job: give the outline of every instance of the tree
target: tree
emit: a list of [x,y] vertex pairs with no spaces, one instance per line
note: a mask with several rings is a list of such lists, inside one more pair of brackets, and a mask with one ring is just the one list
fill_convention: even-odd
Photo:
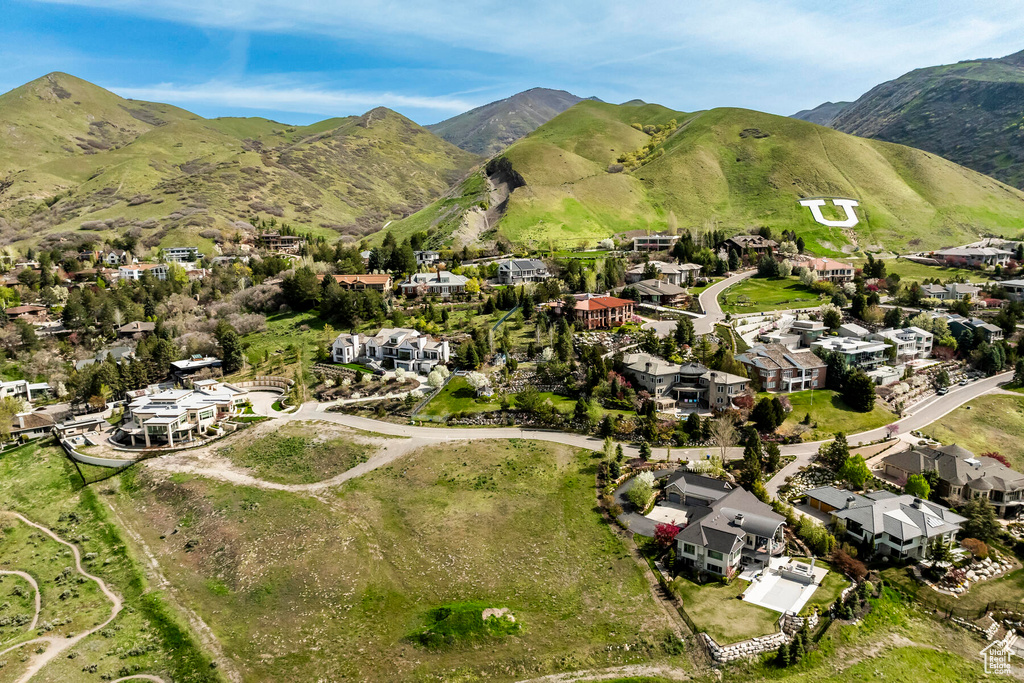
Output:
[[440,388],[444,382],[444,377],[440,371],[439,367],[437,367],[429,373],[427,379],[428,386],[434,389]]
[[773,473],[779,470],[781,465],[781,451],[779,445],[774,442],[769,442],[764,446],[765,458],[765,464],[768,471]]
[[[935,375],[935,386],[938,388],[944,388],[950,386],[950,377],[948,372],[946,369],[942,369]],[[1022,366],[1022,370],[1024,370],[1024,364],[1018,361],[1018,366]],[[1022,378],[1024,378],[1024,373],[1022,373]],[[1016,381],[1016,374],[1015,379]]]
[[490,385],[490,378],[482,372],[471,372],[466,375],[467,384],[476,391],[479,392],[489,387]]
[[924,500],[928,499],[931,492],[931,488],[925,477],[919,474],[913,474],[908,477],[905,489],[905,493]]
[[678,321],[674,333],[675,342],[680,346],[685,345],[692,346],[694,342],[694,328],[693,323],[689,317],[683,317]]
[[[653,486],[653,475],[649,472],[643,472],[635,478],[632,485],[627,492],[627,497],[639,511],[645,511],[654,495]],[[648,474],[648,477],[643,476]]]
[[1001,529],[996,516],[995,510],[986,498],[976,497],[967,502],[960,513],[968,519],[963,526],[964,535],[987,542],[995,538]]
[[833,441],[826,444],[822,444],[819,448],[818,457],[824,466],[834,471],[838,471],[845,463],[850,454],[847,440],[843,432],[837,432]]
[[214,333],[217,343],[220,347],[223,371],[225,375],[234,373],[241,369],[244,363],[243,349],[237,333],[231,325],[223,320],[218,323]]
[[727,459],[727,449],[735,445],[737,438],[735,424],[730,416],[723,415],[712,420],[704,420],[705,423],[711,422],[711,435],[720,450],[721,458],[724,463]]
[[751,412],[749,418],[753,421],[760,432],[767,434],[773,432],[779,424],[777,412],[774,410],[771,399],[767,397],[763,397],[757,403]]
[[832,304],[827,304],[821,308],[823,308],[822,317],[823,324],[830,329],[838,328],[842,323],[842,315],[838,308]]
[[903,316],[901,308],[897,306],[886,310],[884,318],[884,326],[891,328],[900,328],[902,325]]
[[875,400],[875,383],[862,369],[856,369],[847,376],[842,389],[842,399],[852,409],[861,412],[869,412],[873,409]]
[[859,455],[855,455],[847,458],[838,473],[839,478],[845,481],[854,489],[862,489],[867,481],[872,477],[871,472],[863,457]]
[[660,523],[655,526],[655,541],[663,548],[667,548],[671,546],[675,538],[681,530],[681,528],[671,523]]

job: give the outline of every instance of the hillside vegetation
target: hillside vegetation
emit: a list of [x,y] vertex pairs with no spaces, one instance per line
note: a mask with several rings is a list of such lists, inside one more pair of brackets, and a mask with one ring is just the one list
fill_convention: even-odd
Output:
[[[873,244],[898,249],[935,247],[975,239],[979,233],[1016,234],[1024,227],[1024,193],[980,174],[919,150],[856,137],[795,119],[740,109],[717,109],[690,114],[651,104],[614,105],[584,100],[511,146],[503,155],[526,184],[513,190],[497,233],[515,244],[573,246],[629,231],[665,229],[671,211],[682,228],[714,225],[735,232],[766,225],[778,229],[795,229],[815,252],[829,254]],[[817,225],[797,200],[817,195],[858,198],[860,223],[853,232]]]
[[896,79],[880,84],[845,108],[826,124],[844,132],[908,145],[932,152],[1020,188],[1024,188],[1024,51],[1003,58],[974,60],[914,70]]
[[235,232],[253,214],[276,217],[301,229],[329,235],[362,235],[379,229],[386,221],[408,215],[441,195],[479,160],[394,112],[380,107],[357,117],[329,119],[309,126],[294,127],[261,118],[229,118],[208,120],[169,105],[127,100],[85,81],[56,72],[0,96],[0,228],[4,241],[64,239],[77,230],[105,234],[136,228],[142,231],[143,243],[152,247],[170,241],[200,244],[208,251],[218,231]]

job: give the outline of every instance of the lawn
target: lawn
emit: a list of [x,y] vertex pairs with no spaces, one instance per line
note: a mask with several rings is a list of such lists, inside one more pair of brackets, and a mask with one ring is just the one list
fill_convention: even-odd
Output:
[[[79,547],[86,571],[105,580],[124,600],[124,609],[106,629],[86,638],[48,664],[33,680],[45,683],[82,683],[113,679],[135,673],[148,673],[169,680],[197,683],[223,680],[174,608],[169,605],[167,593],[153,590],[104,499],[109,486],[117,486],[117,478],[94,487],[82,488],[81,479],[60,448],[50,439],[13,450],[0,456],[0,509],[17,511]],[[62,636],[91,628],[110,615],[111,605],[95,584],[74,572],[71,550],[13,518],[1,518],[0,553],[4,569],[27,571],[35,577],[43,595],[38,631],[46,628],[46,635]],[[7,576],[0,585],[0,601],[23,614],[17,596],[9,596],[17,579]],[[4,656],[3,680],[13,680],[21,664],[19,655]],[[0,627],[0,649],[18,640],[18,628]],[[83,670],[95,666],[93,674]]]
[[750,277],[728,288],[719,295],[722,311],[735,315],[785,309],[817,307],[823,300],[819,295],[807,289],[798,278],[774,279]]
[[968,610],[984,608],[988,603],[995,601],[1024,602],[1024,569],[1018,569],[998,578],[985,580],[972,584],[969,590],[956,598],[948,598],[917,582],[909,568],[892,567],[882,571],[882,577],[911,595],[919,593],[929,596],[932,601],[941,601],[951,607]]
[[[453,443],[421,450],[315,498],[180,475],[169,478],[144,468],[118,497],[133,513],[124,516],[145,539],[174,585],[212,628],[246,680],[521,680],[557,672],[672,660],[662,647],[668,628],[639,566],[594,508],[594,465],[588,453],[560,445],[508,440],[497,442]],[[408,637],[437,621],[436,609],[455,603],[509,608],[522,630],[503,637],[439,648],[424,647]]]
[[1014,469],[1024,472],[1024,396],[996,395],[985,395],[971,401],[921,430],[927,436],[948,445],[955,443],[978,454],[995,451],[1006,457]]
[[324,323],[315,311],[279,313],[267,316],[267,327],[265,331],[245,335],[241,339],[249,366],[231,377],[238,379],[247,379],[257,375],[285,375],[291,378],[298,368],[298,359],[301,352],[303,371],[308,371],[315,359],[318,350],[333,342],[324,331]]
[[231,444],[217,451],[235,464],[248,469],[258,478],[281,483],[312,483],[324,480],[346,471],[367,460],[376,448],[364,439],[325,423],[291,422],[253,439],[245,432]]
[[683,577],[678,577],[671,582],[678,592],[687,613],[699,628],[704,630],[721,645],[737,642],[754,637],[777,632],[779,614],[769,609],[748,603],[739,598],[748,586],[748,582],[735,579],[727,585],[716,583],[699,585]]
[[812,427],[803,433],[802,438],[806,441],[828,439],[839,431],[849,435],[878,428],[895,421],[898,416],[877,404],[870,412],[864,413],[851,410],[833,390],[815,390],[811,391],[794,392],[786,395],[793,408],[780,428],[780,433],[789,434],[806,427],[800,423],[810,412]]
[[826,613],[830,607],[840,595],[842,591],[850,585],[850,581],[840,574],[832,570],[831,566],[827,563],[817,560],[814,566],[827,568],[830,570],[823,580],[822,585],[817,588],[802,610],[800,614],[806,616],[812,614],[816,606],[820,614]]
[[[970,269],[952,268],[932,266],[911,261],[901,258],[884,260],[887,274],[896,273],[901,276],[901,283],[920,282],[937,278],[945,281],[954,277],[961,276],[974,281],[980,281],[987,280],[987,276],[982,272]],[[866,262],[866,259],[859,259],[851,262],[855,268],[862,268]]]

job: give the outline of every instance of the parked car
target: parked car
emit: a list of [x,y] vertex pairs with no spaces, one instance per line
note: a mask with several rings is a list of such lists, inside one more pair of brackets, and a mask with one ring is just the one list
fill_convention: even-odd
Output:
[[969,382],[969,380],[965,378],[966,379],[962,379],[959,383],[960,386],[966,386]]
[[937,390],[937,394],[940,395],[944,395],[948,393],[949,389],[948,387],[942,387]]

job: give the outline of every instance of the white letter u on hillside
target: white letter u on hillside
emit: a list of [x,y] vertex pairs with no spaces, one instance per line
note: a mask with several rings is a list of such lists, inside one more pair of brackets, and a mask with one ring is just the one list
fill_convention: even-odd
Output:
[[823,225],[831,227],[849,228],[858,224],[859,220],[853,208],[860,205],[858,201],[850,199],[830,199],[834,206],[841,208],[845,212],[846,218],[843,220],[833,220],[827,219],[822,215],[821,207],[825,205],[828,200],[827,199],[806,199],[798,201],[800,204],[809,208],[815,221]]

